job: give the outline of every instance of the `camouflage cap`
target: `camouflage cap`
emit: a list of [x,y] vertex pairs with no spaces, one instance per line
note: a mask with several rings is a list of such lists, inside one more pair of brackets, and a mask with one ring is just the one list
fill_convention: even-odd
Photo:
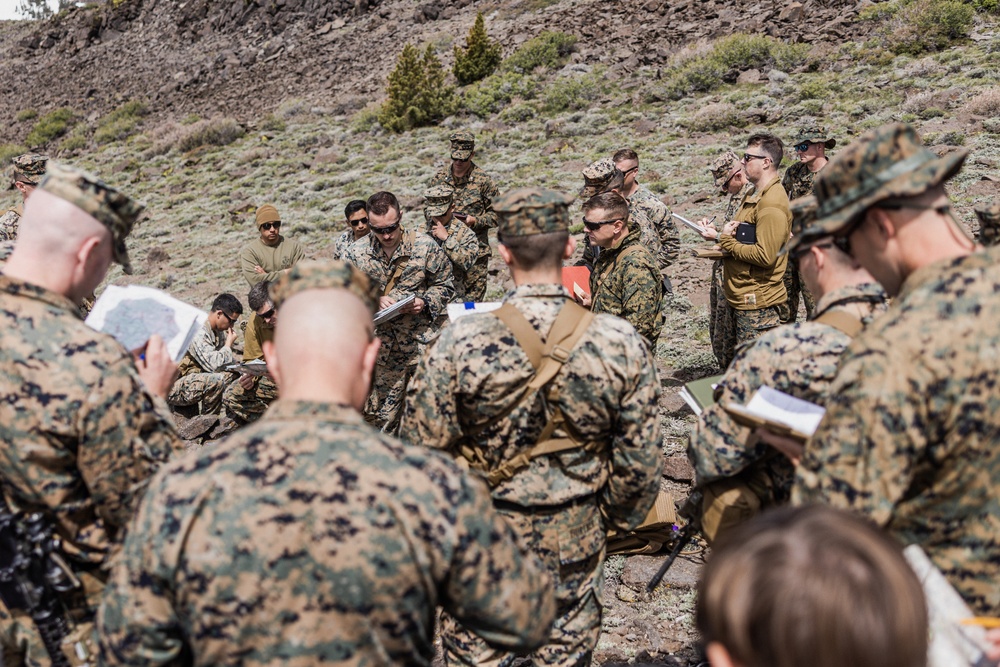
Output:
[[822,232],[816,225],[817,200],[814,195],[806,195],[790,202],[789,207],[792,215],[791,232],[791,238],[782,252],[794,256],[798,248],[806,248],[822,238],[829,237],[829,233]]
[[432,216],[441,216],[446,214],[453,202],[454,192],[452,188],[444,184],[431,186],[424,194],[425,201],[424,210],[427,215]]
[[716,159],[711,168],[711,172],[715,187],[723,190],[734,172],[734,168],[743,168],[739,157],[732,151],[727,151]]
[[265,204],[258,208],[255,215],[255,223],[258,228],[262,225],[269,222],[280,222],[280,216],[277,210],[273,205]]
[[348,262],[339,260],[307,261],[297,263],[269,286],[269,294],[274,307],[278,308],[293,295],[310,290],[333,289],[344,289],[355,295],[373,314],[377,309],[378,296],[375,286],[364,273]]
[[991,205],[983,205],[975,207],[974,211],[980,223],[979,240],[983,245],[996,245],[1000,239],[1000,204],[995,204]]
[[46,165],[49,159],[48,156],[37,154],[29,153],[17,156],[12,160],[13,166],[13,180],[35,185],[39,184],[46,171]]
[[458,131],[451,134],[450,138],[451,146],[451,159],[466,160],[470,158],[475,148],[475,141],[474,136],[471,132],[463,131]]
[[539,188],[520,188],[507,191],[493,200],[494,209],[498,216],[498,235],[502,241],[503,237],[526,236],[545,233],[567,231],[569,227],[569,204],[574,200],[565,194],[551,190]]
[[582,172],[585,184],[578,195],[582,198],[589,198],[604,191],[611,182],[615,179],[616,173],[621,173],[617,168],[614,162],[611,158],[602,158],[587,166]]
[[125,240],[145,206],[103,182],[93,175],[76,168],[50,161],[47,165],[46,174],[37,187],[75,205],[106,226],[112,234],[114,261],[121,265],[125,274],[132,274],[132,269],[125,244]]
[[808,127],[800,128],[793,145],[797,145],[804,142],[815,143],[823,143],[826,149],[830,149],[834,148],[836,144],[836,140],[830,137],[825,127],[816,126],[810,126]]
[[869,207],[884,199],[916,196],[954,176],[960,169],[969,152],[965,149],[940,157],[922,145],[920,138],[911,126],[901,123],[891,123],[867,132],[832,159],[817,177],[814,190],[818,200],[817,223],[828,234],[843,235],[851,231],[853,224]]

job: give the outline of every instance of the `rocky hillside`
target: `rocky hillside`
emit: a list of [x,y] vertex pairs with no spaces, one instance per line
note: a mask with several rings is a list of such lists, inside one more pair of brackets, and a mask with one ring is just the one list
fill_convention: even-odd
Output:
[[868,26],[855,24],[858,3],[841,0],[783,0],[737,3],[709,0],[614,2],[591,0],[535,0],[420,2],[409,0],[247,0],[240,2],[149,0],[112,0],[106,4],[71,10],[42,23],[8,22],[0,27],[0,88],[15,93],[0,109],[1,142],[22,143],[31,126],[13,122],[20,110],[33,109],[42,114],[62,105],[91,118],[103,115],[127,98],[145,101],[155,116],[221,113],[248,123],[293,96],[346,114],[378,98],[404,42],[434,43],[447,68],[451,63],[451,43],[461,42],[479,10],[486,13],[490,35],[500,40],[507,53],[543,30],[558,30],[579,36],[576,62],[606,64],[612,74],[664,66],[671,54],[692,41],[739,32],[767,34],[791,41],[838,42]]

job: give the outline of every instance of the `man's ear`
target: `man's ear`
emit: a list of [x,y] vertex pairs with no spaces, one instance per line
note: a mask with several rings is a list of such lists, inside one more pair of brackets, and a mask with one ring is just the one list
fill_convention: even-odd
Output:
[[280,362],[276,347],[273,341],[264,341],[262,344],[262,349],[268,372],[279,388],[279,392],[282,385]]
[[511,266],[513,263],[513,255],[507,247],[500,242],[498,245],[498,251],[506,266]]
[[563,259],[568,260],[574,253],[576,249],[577,245],[576,239],[573,236],[568,237],[566,245],[564,249]]
[[883,240],[887,240],[896,236],[896,227],[894,222],[886,211],[877,207],[868,209],[865,214],[867,219],[875,226],[880,235]]

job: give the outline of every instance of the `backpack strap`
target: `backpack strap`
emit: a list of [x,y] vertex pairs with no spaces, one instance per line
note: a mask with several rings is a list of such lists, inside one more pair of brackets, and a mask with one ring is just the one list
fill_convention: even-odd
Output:
[[[382,293],[383,296],[391,292],[407,266],[410,256],[408,255],[400,258]],[[415,231],[411,229],[406,236],[406,241],[411,249],[415,242]]]
[[837,329],[851,338],[855,338],[860,333],[864,327],[863,322],[857,316],[843,310],[832,310],[824,313],[812,321],[830,326]]

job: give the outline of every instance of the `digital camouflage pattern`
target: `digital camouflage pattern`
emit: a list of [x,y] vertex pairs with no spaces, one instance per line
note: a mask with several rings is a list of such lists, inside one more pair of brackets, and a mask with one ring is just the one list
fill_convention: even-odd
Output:
[[13,180],[35,185],[40,183],[46,171],[46,166],[49,160],[48,156],[39,154],[28,153],[16,156],[12,160],[12,174]]
[[[794,471],[787,457],[779,455],[767,444],[757,441],[750,428],[741,425],[720,406],[725,403],[746,404],[761,386],[767,386],[793,396],[821,405],[825,403],[841,355],[853,339],[832,326],[814,320],[782,326],[767,332],[739,350],[716,388],[717,402],[702,412],[691,434],[688,455],[696,472],[696,482],[698,486],[734,476],[753,466],[765,471],[771,480],[775,503],[788,502]],[[843,311],[857,317],[866,325],[887,309],[887,297],[877,282],[838,289],[824,296],[819,302],[815,318],[828,312]]]
[[590,277],[591,309],[594,313],[605,313],[617,316],[629,322],[646,341],[653,351],[663,326],[663,284],[655,261],[650,253],[644,246],[636,232],[630,230],[617,248],[603,248]]
[[668,267],[677,260],[680,248],[680,237],[668,207],[645,187],[640,185],[636,192],[628,199],[631,224],[637,225],[642,234],[642,243],[654,256],[661,274],[666,275]]
[[601,158],[591,163],[581,172],[584,179],[584,185],[579,192],[579,196],[583,201],[609,189],[607,185],[623,175],[611,158]]
[[[534,447],[547,421],[546,406],[559,407],[579,440],[596,442],[592,449],[576,449],[542,456],[491,488],[495,503],[546,564],[555,581],[560,610],[548,647],[531,658],[546,664],[586,664],[599,634],[606,530],[627,531],[641,522],[657,496],[661,474],[661,437],[657,404],[660,390],[652,355],[631,325],[618,318],[598,313],[545,393],[521,404],[521,390],[535,374],[528,358],[509,328],[493,314],[473,314],[452,322],[423,357],[412,382],[401,429],[403,438],[458,455],[462,445],[474,446],[491,470]],[[544,338],[570,294],[560,285],[524,285],[508,293],[504,301],[516,307]],[[466,632],[450,632],[445,624],[446,662],[468,662],[482,658],[490,651]]]
[[[736,335],[735,311],[726,298],[723,277],[723,259],[718,259],[713,262],[709,299],[710,307],[709,328],[713,351],[722,370],[727,367],[735,355]],[[719,230],[726,222],[733,219],[739,209],[743,199],[754,188],[747,182],[741,190],[729,197],[721,224],[715,225]],[[731,157],[737,157],[730,152]]]
[[200,330],[194,336],[187,352],[178,367],[179,376],[171,388],[167,398],[167,403],[174,406],[189,406],[201,404],[200,414],[214,414],[219,412],[222,406],[223,393],[227,385],[239,376],[229,372],[220,372],[225,366],[236,362],[232,349],[225,344],[226,333],[213,331],[207,320]]
[[723,332],[724,338],[735,340],[734,350],[758,337],[767,331],[781,325],[781,316],[782,312],[780,306],[771,306],[754,310],[734,310],[734,316],[732,320],[734,332]]
[[234,373],[226,372],[216,373],[194,372],[177,378],[167,395],[167,403],[172,406],[200,406],[197,414],[218,414],[222,408],[223,394],[229,384],[235,381],[238,376]]
[[355,239],[353,229],[347,229],[337,236],[332,254],[332,259],[344,259],[346,255],[347,250],[355,241],[360,239]]
[[277,401],[263,418],[222,443],[172,465],[153,480],[110,578],[97,624],[102,662],[109,665],[314,665],[320,663],[430,665],[434,655],[435,620],[439,606],[498,644],[512,650],[530,650],[542,643],[554,612],[551,583],[537,559],[523,552],[510,528],[494,511],[487,490],[439,453],[403,443],[373,431],[351,407],[327,403]]
[[980,224],[978,236],[978,241],[985,246],[993,246],[1000,243],[1000,204],[978,206],[974,209]]
[[255,377],[252,389],[246,390],[236,381],[227,385],[222,397],[222,403],[227,415],[236,420],[243,423],[249,423],[259,418],[278,397],[278,389],[276,384],[270,377]]
[[466,160],[470,158],[475,148],[474,134],[467,131],[456,131],[450,135],[450,146],[451,150],[450,154],[452,159],[462,160]]
[[[7,322],[0,347],[0,486],[10,507],[16,511],[41,511],[48,517],[62,542],[65,558],[93,594],[105,576],[102,572],[152,473],[172,456],[184,452],[165,403],[147,392],[128,353],[112,338],[85,325],[71,300],[45,289],[0,275],[0,310]],[[0,609],[0,652],[10,664],[19,664],[20,655],[31,664],[47,664],[46,652],[29,619],[12,619]],[[85,600],[65,599],[71,612],[85,614],[97,608],[94,596]]]
[[[799,275],[798,268],[795,262],[788,262],[783,279],[787,295],[787,300],[782,312],[782,323],[790,323],[796,320],[799,308],[800,298],[805,302],[807,319],[811,319],[815,305],[815,301]],[[786,170],[782,180],[782,184],[790,200],[812,195],[815,175],[820,172],[811,172],[807,165],[801,162],[794,162]],[[823,132],[802,130],[800,136],[822,136]],[[793,237],[802,232],[793,227],[792,232]],[[796,143],[808,140],[800,138]],[[820,138],[809,140],[819,142]]]
[[5,242],[12,242],[17,239],[19,223],[23,208],[20,206],[6,211],[0,216],[0,241]]
[[369,422],[389,432],[396,431],[405,398],[406,389],[421,354],[447,320],[447,304],[455,294],[451,264],[447,256],[432,238],[421,231],[410,231],[402,228],[403,238],[391,258],[387,259],[374,234],[351,245],[347,259],[368,276],[377,292],[381,294],[399,264],[406,264],[392,291],[385,295],[398,301],[411,293],[424,300],[425,308],[417,314],[403,315],[378,327],[375,332],[382,342],[377,358],[372,387],[364,413]]
[[464,179],[455,179],[450,166],[433,177],[428,186],[447,185],[453,189],[454,205],[456,212],[468,214],[476,218],[476,222],[470,227],[476,235],[479,246],[479,257],[466,277],[466,293],[469,300],[482,301],[486,293],[489,261],[492,252],[489,242],[489,230],[497,226],[497,218],[492,201],[499,191],[493,179],[473,162],[471,170]]
[[996,490],[1000,484],[1000,390],[1000,359],[996,354],[1000,341],[995,315],[1000,304],[1000,247],[925,266],[908,275],[889,312],[877,319],[847,348],[829,393],[826,415],[806,448],[796,479],[792,501],[828,503],[865,514],[905,544],[918,543],[978,615],[1000,616],[1000,509]]
[[131,274],[132,270],[125,242],[135,223],[145,206],[105,183],[95,176],[77,168],[49,161],[46,168],[46,172],[38,187],[78,207],[106,226],[111,233],[113,242],[112,249],[114,261],[122,266],[123,271],[127,274]]
[[813,194],[814,185],[817,174],[823,172],[812,172],[805,163],[796,161],[786,168],[782,181],[782,185],[785,189],[790,200]]
[[428,220],[426,233],[437,242],[450,261],[452,266],[454,289],[454,295],[451,301],[458,302],[467,301],[466,286],[469,274],[479,257],[479,248],[478,241],[474,233],[460,221],[452,218],[445,227],[448,232],[447,238],[443,240],[433,236],[430,230],[433,225],[433,221]]
[[851,231],[853,224],[867,208],[882,200],[917,195],[948,179],[960,170],[968,154],[968,149],[959,149],[941,158],[922,145],[920,138],[911,126],[901,123],[891,123],[866,132],[831,160],[823,170],[814,187],[814,193],[818,199],[817,223],[805,235],[843,235]]
[[727,151],[717,158],[710,169],[715,187],[725,193],[729,181],[735,174],[736,168],[740,163],[740,157],[736,155],[733,151]]
[[506,236],[511,237],[569,231],[569,208],[572,198],[559,192],[540,188],[520,188],[507,191],[496,200],[495,204],[498,215],[498,232],[501,237]]
[[809,126],[800,128],[792,145],[797,145],[804,142],[815,143],[824,143],[826,149],[830,149],[834,148],[836,144],[836,140],[830,136],[830,134],[826,128],[821,126]]
[[[311,290],[344,289],[360,300],[373,315],[378,307],[378,299],[385,284],[377,285],[366,272],[345,260],[334,261],[309,261],[296,265],[269,286],[269,296],[275,308],[280,310],[281,306],[292,296]],[[394,258],[399,256],[400,248]]]

